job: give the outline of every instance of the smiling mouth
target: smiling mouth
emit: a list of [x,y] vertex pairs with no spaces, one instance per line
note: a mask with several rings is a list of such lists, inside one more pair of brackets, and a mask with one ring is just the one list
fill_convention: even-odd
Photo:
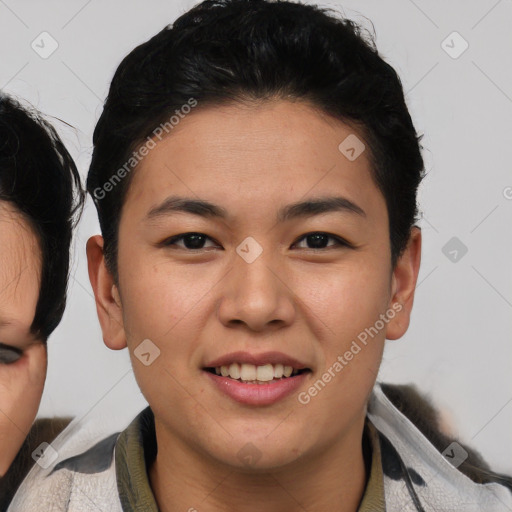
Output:
[[279,364],[268,364],[257,366],[252,364],[240,363],[231,363],[233,364],[214,367],[203,368],[210,373],[244,383],[251,384],[268,384],[272,382],[288,379],[307,372],[312,372],[309,368],[296,369],[290,366]]

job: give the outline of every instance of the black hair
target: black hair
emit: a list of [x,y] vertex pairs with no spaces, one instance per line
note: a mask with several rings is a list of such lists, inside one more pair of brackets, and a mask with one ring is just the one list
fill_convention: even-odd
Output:
[[419,140],[406,105],[401,82],[395,70],[379,55],[372,37],[353,21],[330,13],[331,9],[287,1],[253,0],[206,0],[195,6],[146,42],[137,47],[123,59],[114,75],[102,114],[94,131],[94,149],[86,186],[97,208],[104,241],[104,251],[107,267],[117,282],[117,260],[118,228],[124,199],[133,175],[135,150],[155,132],[155,128],[192,101],[201,106],[225,104],[231,102],[247,103],[273,99],[303,100],[321,112],[353,126],[368,146],[373,178],[385,198],[389,217],[391,260],[393,267],[406,245],[417,216],[416,192],[425,172]]
[[34,318],[30,330],[37,338],[45,342],[61,320],[65,309],[72,233],[83,209],[85,193],[75,164],[52,125],[35,109],[22,106],[20,102],[0,91],[0,200],[10,203],[28,222],[38,241],[42,257],[40,290]]

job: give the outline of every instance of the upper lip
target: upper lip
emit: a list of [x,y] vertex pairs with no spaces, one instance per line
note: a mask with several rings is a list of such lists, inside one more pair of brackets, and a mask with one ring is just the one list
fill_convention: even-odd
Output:
[[233,363],[250,364],[257,366],[261,366],[267,364],[281,364],[284,366],[290,366],[294,369],[308,369],[307,365],[296,359],[283,353],[273,351],[256,354],[252,354],[248,352],[240,351],[226,354],[205,364],[205,368],[214,368],[222,366],[228,366]]

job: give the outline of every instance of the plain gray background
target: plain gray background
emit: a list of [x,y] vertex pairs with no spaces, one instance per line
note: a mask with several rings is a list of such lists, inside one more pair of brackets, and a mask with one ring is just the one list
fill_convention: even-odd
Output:
[[[508,0],[463,1],[353,0],[344,2],[322,2],[370,28],[373,21],[381,54],[400,74],[415,126],[423,134],[424,156],[428,173],[420,192],[423,238],[422,264],[411,327],[401,340],[387,342],[379,380],[398,383],[415,382],[451,420],[460,439],[479,450],[496,470],[512,473],[512,169],[512,73],[509,61],[512,54],[512,2]],[[122,57],[197,3],[193,1],[139,1],[101,0],[55,2],[0,0],[0,88],[27,100],[48,115],[70,122],[74,130],[51,118],[71,152],[85,180],[92,149],[92,134],[113,74]],[[127,351],[113,352],[104,347],[87,272],[85,244],[88,237],[100,232],[94,207],[90,198],[75,241],[68,307],[61,325],[50,338],[48,377],[39,416],[70,415],[87,418],[109,415],[123,427],[145,404],[133,376]],[[52,55],[44,59],[31,46],[33,42],[50,50],[52,42],[45,32],[59,45]]]

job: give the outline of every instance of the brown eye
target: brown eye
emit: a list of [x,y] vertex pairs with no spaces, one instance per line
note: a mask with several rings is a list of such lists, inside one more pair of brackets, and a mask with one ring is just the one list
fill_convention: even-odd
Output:
[[20,349],[7,345],[0,343],[0,364],[11,364],[19,360],[23,354],[23,353]]
[[[323,232],[313,232],[302,236],[295,244],[299,244],[303,241],[307,241],[305,242],[313,247],[300,247],[303,248],[316,249],[318,250],[330,248],[343,246],[350,247],[350,244],[339,237]],[[334,240],[335,244],[331,245],[327,245],[329,240]]]
[[[163,245],[167,247],[175,245],[174,246],[181,248],[193,251],[208,248],[204,246],[207,240],[214,241],[209,237],[202,233],[190,232],[192,233],[186,233],[174,236],[165,241]],[[184,247],[180,246],[177,242],[183,242]]]

